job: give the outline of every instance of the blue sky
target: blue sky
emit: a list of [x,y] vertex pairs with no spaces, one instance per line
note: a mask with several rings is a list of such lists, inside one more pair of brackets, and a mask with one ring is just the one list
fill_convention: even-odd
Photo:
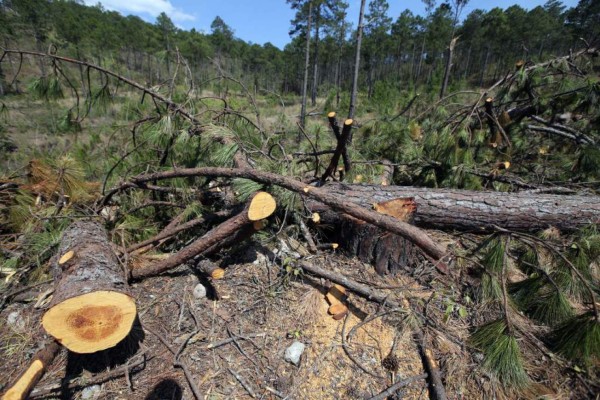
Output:
[[[105,8],[118,11],[125,15],[132,14],[137,15],[150,22],[154,22],[157,15],[164,11],[178,27],[187,30],[194,28],[199,31],[210,32],[210,25],[214,18],[218,15],[235,31],[235,35],[243,40],[261,44],[269,42],[281,48],[290,41],[288,33],[294,13],[284,0],[120,0],[83,0],[87,4],[96,4],[100,2]],[[527,9],[544,4],[547,0],[499,0],[495,1],[477,0],[470,0],[463,12],[463,17],[476,8],[489,9],[495,7],[506,8],[514,4],[518,4]],[[409,9],[417,14],[424,14],[424,4],[419,0],[388,0],[390,7],[389,15],[395,19],[405,9]],[[349,0],[350,5],[348,20],[357,25],[360,4],[360,0]],[[577,5],[578,0],[562,0],[563,4],[569,7]],[[443,1],[437,0],[438,5]]]

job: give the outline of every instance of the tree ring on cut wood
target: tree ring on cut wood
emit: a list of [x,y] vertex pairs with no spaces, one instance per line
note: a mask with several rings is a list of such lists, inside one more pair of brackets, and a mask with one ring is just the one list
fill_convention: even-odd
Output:
[[261,220],[271,215],[275,211],[276,207],[276,201],[269,193],[265,192],[258,192],[252,199],[249,206],[248,213],[248,219],[251,221],[256,221]]
[[59,341],[63,346],[76,353],[91,353],[113,347],[129,334],[136,316],[136,308],[134,300],[129,296],[120,292],[108,291],[97,291],[68,299],[54,306],[45,313],[42,320],[42,324],[45,330]]

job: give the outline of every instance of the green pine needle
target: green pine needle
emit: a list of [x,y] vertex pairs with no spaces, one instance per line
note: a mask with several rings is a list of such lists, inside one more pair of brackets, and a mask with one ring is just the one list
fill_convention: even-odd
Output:
[[240,201],[244,201],[248,199],[252,194],[260,190],[263,190],[263,185],[254,181],[247,179],[237,178],[232,181],[232,186],[233,190],[237,197]]
[[563,293],[549,286],[537,292],[527,310],[527,314],[533,319],[547,325],[556,325],[573,316],[573,309],[570,303]]
[[471,344],[483,352],[484,356],[483,363],[483,367],[500,380],[505,386],[519,390],[525,388],[529,382],[529,378],[524,368],[523,363],[522,356],[516,340],[513,336],[509,334],[506,324],[504,320],[498,320],[482,326],[471,336]]
[[591,366],[600,362],[600,323],[594,317],[592,311],[581,315],[573,317],[567,320],[556,329],[553,334],[550,341],[554,350],[566,357],[572,360],[580,361],[587,366]]
[[485,253],[481,263],[485,266],[488,271],[499,274],[503,270],[504,251],[504,245],[500,239],[495,238],[488,244],[486,253]]

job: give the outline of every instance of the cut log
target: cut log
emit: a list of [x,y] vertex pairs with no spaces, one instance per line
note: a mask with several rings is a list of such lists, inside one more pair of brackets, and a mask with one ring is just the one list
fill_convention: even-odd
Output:
[[92,353],[113,347],[129,334],[136,316],[136,305],[128,290],[127,282],[118,260],[108,240],[106,232],[98,223],[87,221],[77,221],[68,227],[62,237],[58,255],[59,261],[54,262],[53,273],[56,284],[52,301],[42,319],[42,324],[47,333],[68,349],[77,353]]
[[226,245],[231,244],[231,239],[243,237],[256,230],[256,226],[252,223],[259,221],[268,217],[275,211],[276,203],[273,197],[269,194],[265,192],[257,192],[240,213],[214,228],[188,246],[164,260],[160,261],[145,268],[132,270],[131,274],[132,278],[137,279],[149,276],[157,275],[184,263],[201,254],[206,255]]
[[[453,189],[438,189],[394,186],[364,185],[354,185],[331,183],[325,187],[330,193],[367,208],[373,208],[374,204],[401,198],[413,197],[418,210],[414,217],[415,225],[427,228],[480,232],[490,231],[496,227],[517,231],[538,231],[552,226],[562,231],[571,231],[600,222],[600,196],[560,195],[523,192],[515,193],[472,191]],[[329,208],[321,203],[310,200],[309,205],[313,212],[319,212],[323,223],[329,223],[323,213]]]

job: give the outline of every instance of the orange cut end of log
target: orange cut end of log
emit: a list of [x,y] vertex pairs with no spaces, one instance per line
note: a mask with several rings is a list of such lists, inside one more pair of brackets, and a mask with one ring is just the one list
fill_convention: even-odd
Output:
[[347,125],[348,126],[353,124],[353,119],[347,119],[344,121],[344,125]]
[[311,218],[314,223],[319,223],[321,219],[320,214],[316,212],[312,214]]
[[59,265],[63,265],[64,264],[73,258],[74,254],[75,254],[73,250],[70,250],[61,256],[58,262]]
[[269,193],[265,192],[257,192],[252,199],[248,211],[248,217],[250,221],[258,221],[266,218],[273,214],[276,208],[276,201]]
[[223,278],[225,274],[225,270],[224,270],[220,268],[217,268],[211,272],[211,278],[216,279],[221,279]]
[[340,320],[345,317],[348,313],[348,309],[346,309],[346,310],[337,314],[333,315],[333,319],[336,320]]
[[331,245],[332,249],[337,249],[339,246],[339,244],[337,243],[332,243]]
[[341,314],[339,313],[347,312],[347,306],[341,303],[336,304],[332,305],[328,308],[328,313],[334,315]]
[[113,347],[126,337],[131,329],[137,313],[135,302],[130,296],[119,292],[109,291],[96,291],[68,299],[50,308],[44,315],[42,319],[42,324],[45,330],[66,348],[76,353],[92,353]]
[[336,112],[334,111],[332,111],[328,113],[328,117],[330,118],[334,118],[336,116]]

